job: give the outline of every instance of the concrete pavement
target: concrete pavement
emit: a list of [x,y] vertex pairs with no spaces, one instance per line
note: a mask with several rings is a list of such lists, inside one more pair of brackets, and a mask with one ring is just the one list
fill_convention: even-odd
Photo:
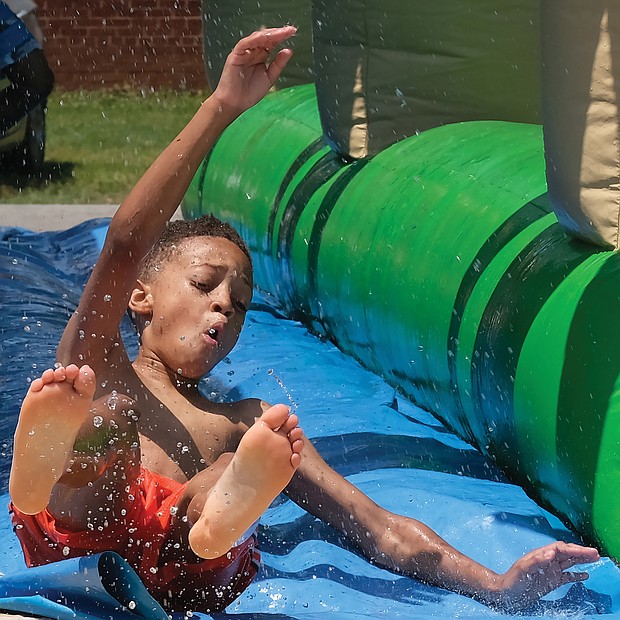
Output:
[[117,205],[88,205],[26,204],[1,204],[0,209],[0,226],[16,226],[39,232],[43,231],[68,229],[86,220],[101,217],[111,217],[117,209]]
[[[112,217],[119,205],[81,204],[0,204],[0,226],[16,226],[26,228],[37,232],[55,230],[64,230],[72,227],[86,220],[102,217]],[[179,208],[172,219],[182,218]]]

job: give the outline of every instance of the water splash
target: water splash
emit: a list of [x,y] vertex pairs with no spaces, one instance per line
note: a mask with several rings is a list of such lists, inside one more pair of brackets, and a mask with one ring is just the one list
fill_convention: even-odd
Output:
[[290,412],[294,414],[297,410],[297,404],[290,393],[280,377],[277,375],[273,369],[269,369],[267,372],[268,375],[273,377],[276,381],[286,396],[290,403]]

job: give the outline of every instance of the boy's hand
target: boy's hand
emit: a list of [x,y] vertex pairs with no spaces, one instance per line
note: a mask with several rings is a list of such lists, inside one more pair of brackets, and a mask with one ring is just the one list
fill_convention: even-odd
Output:
[[565,584],[587,580],[589,576],[587,572],[571,572],[566,570],[576,565],[595,562],[600,559],[597,549],[561,542],[556,542],[528,553],[514,564],[500,579],[500,587],[497,602],[498,606],[507,610],[523,610],[540,599],[544,595]]
[[257,31],[239,41],[227,58],[218,86],[212,96],[216,99],[224,110],[239,114],[255,104],[267,93],[278,77],[292,55],[292,51],[288,49],[280,50],[270,64],[267,62],[270,54],[278,45],[295,34],[297,29],[293,25],[279,28],[274,28]]

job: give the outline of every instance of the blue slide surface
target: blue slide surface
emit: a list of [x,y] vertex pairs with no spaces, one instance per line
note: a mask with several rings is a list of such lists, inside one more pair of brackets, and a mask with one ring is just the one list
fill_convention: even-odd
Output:
[[[256,296],[238,346],[202,384],[206,397],[230,401],[251,396],[292,405],[307,435],[330,464],[384,508],[422,520],[460,550],[493,569],[502,572],[527,551],[555,540],[579,541],[576,536],[504,478],[494,464],[452,434],[427,413],[412,405],[383,381],[330,344],[309,333],[303,326],[280,315],[266,297]],[[282,496],[268,510],[261,522],[260,539],[264,565],[256,580],[224,614],[240,618],[431,618],[506,618],[473,600],[379,569],[354,553],[337,533]],[[54,348],[97,255],[107,222],[99,219],[59,233],[34,234],[20,229],[0,229],[0,368],[0,443],[0,485],[6,493],[12,441],[18,410],[29,380],[54,363]],[[586,618],[601,615],[620,619],[620,571],[608,558],[588,567],[591,580],[559,589],[522,617]],[[41,577],[25,570],[19,547],[5,511],[0,514],[0,594],[9,599],[18,588]],[[51,568],[58,591],[72,586],[76,571],[75,565]],[[51,591],[44,597],[35,594],[22,612],[47,614],[56,595]],[[84,600],[76,595],[73,604],[78,617],[89,617]],[[136,609],[126,614],[136,618]],[[121,607],[128,602],[120,595]],[[7,494],[0,501],[8,504]]]

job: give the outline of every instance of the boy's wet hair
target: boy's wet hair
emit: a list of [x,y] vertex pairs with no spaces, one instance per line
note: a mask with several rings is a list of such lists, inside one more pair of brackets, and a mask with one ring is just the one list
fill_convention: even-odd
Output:
[[144,258],[141,265],[139,276],[140,280],[149,281],[158,270],[160,266],[171,258],[179,245],[187,239],[195,237],[206,237],[225,238],[238,246],[248,258],[250,265],[250,274],[252,270],[252,261],[248,248],[239,234],[232,226],[209,214],[193,220],[177,220],[169,221],[165,229],[156,241],[151,249]]

